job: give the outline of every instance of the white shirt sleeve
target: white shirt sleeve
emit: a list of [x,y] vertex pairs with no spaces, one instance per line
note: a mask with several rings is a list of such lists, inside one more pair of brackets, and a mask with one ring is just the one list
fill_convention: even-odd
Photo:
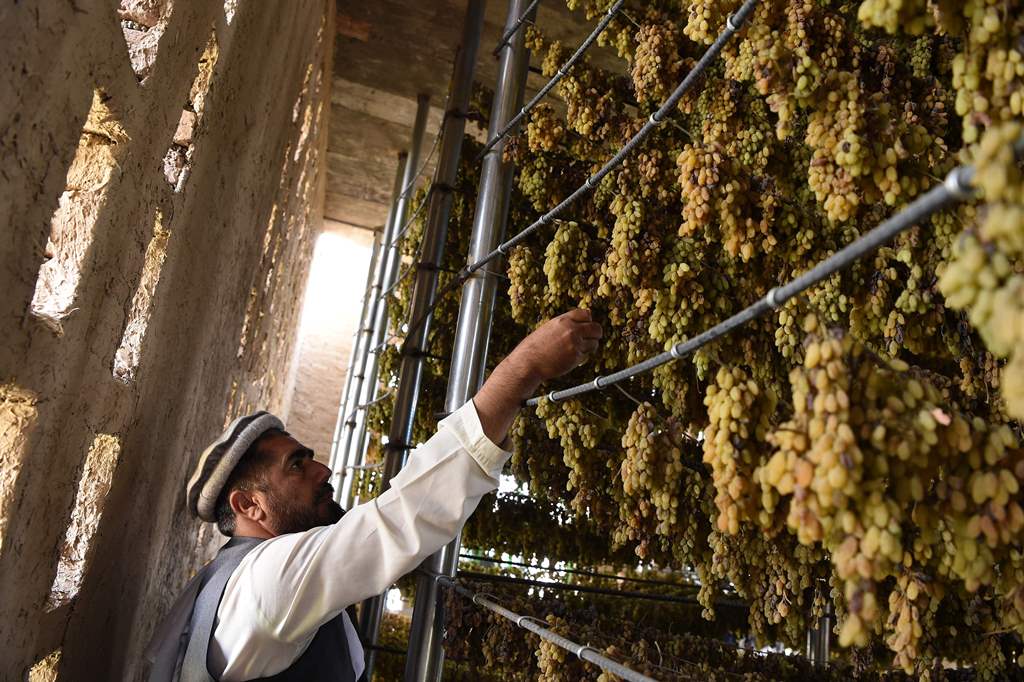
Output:
[[[404,469],[391,482],[391,488],[377,498],[349,510],[337,524],[269,539],[250,551],[230,577],[218,609],[218,619],[209,648],[210,661],[224,670],[222,681],[231,682],[275,675],[290,666],[306,649],[319,627],[351,605],[386,590],[389,586],[455,537],[483,495],[497,488],[498,477],[510,454],[492,443],[483,432],[474,404],[470,401],[439,424],[439,431],[411,454]],[[363,666],[361,653],[353,648],[353,656],[358,678]],[[355,633],[349,622],[345,625],[350,640]]]

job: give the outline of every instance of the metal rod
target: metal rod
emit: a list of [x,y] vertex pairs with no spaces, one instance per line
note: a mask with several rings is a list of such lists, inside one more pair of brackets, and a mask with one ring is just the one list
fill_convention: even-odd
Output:
[[[426,311],[436,291],[439,271],[443,259],[453,198],[452,188],[456,185],[477,59],[484,23],[485,0],[468,0],[461,42],[457,52],[449,89],[448,103],[441,128],[440,155],[428,198],[429,204],[420,251],[419,263],[433,267],[417,267],[411,296],[410,317],[417,317]],[[407,336],[403,348],[393,411],[384,458],[380,490],[387,490],[393,477],[406,465],[409,449],[396,446],[412,442],[413,424],[422,382],[424,352],[430,325],[429,318],[415,334]],[[378,595],[364,601],[362,610],[367,616],[364,629],[364,641],[376,643],[385,605],[385,595]],[[374,651],[369,649],[366,658],[367,679],[373,676]]]
[[538,619],[518,614],[507,609],[483,595],[474,592],[460,585],[447,576],[438,574],[429,578],[435,582],[453,590],[462,596],[498,615],[533,633],[563,649],[572,653],[582,660],[589,662],[622,678],[631,682],[655,682],[654,678],[649,677],[630,669],[603,655],[589,645],[582,645],[555,633],[547,628],[537,624]]
[[[446,399],[445,409],[449,414],[469,401],[482,384],[498,279],[485,272],[466,281],[462,294]],[[503,159],[504,145],[502,141],[485,157],[482,167],[469,254],[470,262],[500,243],[507,223],[514,167]],[[436,582],[421,575],[417,580],[416,600],[410,632],[410,652],[404,678],[406,682],[439,682],[443,668],[443,624],[436,608],[438,595]],[[501,54],[489,132],[490,138],[513,117],[523,101],[529,56],[523,31],[514,34]],[[460,539],[456,537],[452,542],[424,562],[424,566],[433,572],[454,575],[458,559]],[[510,0],[506,25],[509,29],[524,12],[525,0]]]
[[530,20],[532,14],[539,4],[539,0],[533,0],[529,6],[525,9],[513,26],[507,29],[492,52],[495,57],[499,56],[502,50],[508,43],[512,36],[519,31],[523,24]]
[[[787,301],[838,272],[847,268],[864,256],[871,253],[903,232],[921,223],[934,214],[972,197],[976,191],[973,186],[974,168],[968,165],[958,167],[951,171],[942,184],[936,186],[896,214],[803,274],[783,285],[773,288],[761,299],[715,326],[683,342],[676,344],[669,350],[623,370],[568,389],[550,392],[546,397],[555,402],[605,388],[689,355],[711,342],[759,317],[778,309]],[[535,406],[545,396],[537,396],[526,401],[526,405]],[[1019,155],[1024,151],[1024,138],[1014,146]]]
[[[407,220],[413,193],[409,188],[413,185],[418,170],[429,111],[430,95],[419,95],[417,99],[417,110],[411,138],[409,155],[405,165],[403,179],[400,186],[407,190],[400,192],[396,203],[393,222],[384,243],[391,245],[383,250],[381,275],[378,279],[380,286],[377,290],[377,294],[391,286],[397,275],[400,258],[400,240],[394,240],[395,231]],[[376,399],[379,394],[377,378],[380,358],[379,354],[370,354],[363,382],[363,391],[358,404],[368,403]],[[369,345],[370,349],[377,346],[386,335],[388,326],[388,308],[386,299],[376,301]],[[356,413],[354,443],[359,460],[351,463],[363,464],[368,436],[365,410]]]
[[[392,201],[376,258],[373,283],[368,295],[369,305],[366,316],[360,327],[360,351],[353,376],[353,383],[348,401],[349,405],[360,402],[365,394],[364,390],[367,365],[370,357],[369,351],[372,346],[373,326],[379,304],[378,296],[383,287],[384,267],[386,249],[382,246],[390,241],[397,222],[396,212],[404,175],[407,167],[408,154],[404,151],[399,154],[392,194]],[[345,413],[339,415],[343,432],[340,448],[335,456],[336,464],[340,461],[343,466],[362,463],[362,453],[353,447],[355,440],[357,423],[347,418],[347,405]],[[353,485],[355,474],[344,468],[343,473],[335,492],[335,500],[347,509],[351,506]]]
[[[540,580],[459,570],[456,575],[461,578],[485,582],[491,582],[544,588],[556,591],[573,591],[585,594],[592,594],[640,600],[687,604],[699,604],[696,596],[667,595],[636,591],[618,590],[597,587]],[[744,609],[749,608],[748,604],[739,599],[727,598],[714,599],[717,606]]]
[[366,325],[370,307],[375,270],[381,245],[381,231],[375,231],[374,236],[359,320],[352,338],[352,346],[346,376],[345,384],[340,398],[338,415],[332,438],[329,460],[329,467],[334,474],[338,473],[345,463],[339,467],[338,456],[340,438],[344,423],[351,404],[355,370],[359,358],[365,355],[368,349],[364,347],[362,330]]
[[[757,4],[757,0],[746,0],[736,13],[727,19],[726,26],[713,44],[709,46],[701,58],[659,110],[652,114],[648,121],[636,135],[620,149],[618,153],[594,175],[590,177],[572,194],[529,226],[510,239],[496,246],[493,250],[467,266],[451,283],[439,291],[432,306],[458,287],[476,272],[523,241],[542,227],[552,223],[570,206],[596,188],[601,181],[617,167],[658,127],[673,113],[680,100],[685,96],[720,53],[725,45],[742,27]],[[413,329],[424,321],[422,316],[408,326]]]
[[515,116],[504,127],[500,132],[488,141],[478,155],[478,159],[482,159],[485,154],[499,141],[507,136],[509,132],[516,128],[522,121],[537,105],[568,73],[575,64],[589,49],[596,41],[623,6],[625,0],[617,0],[607,11],[590,35],[584,40],[572,56],[559,68],[557,72]]
[[577,575],[615,581],[657,585],[680,588],[699,587],[699,583],[678,583],[665,580],[650,579],[622,576],[580,569],[548,567],[541,566],[527,562],[521,562],[510,560],[504,560],[464,553],[460,553],[460,559],[493,564],[522,567],[537,571],[543,571],[551,573],[563,573],[569,575]]

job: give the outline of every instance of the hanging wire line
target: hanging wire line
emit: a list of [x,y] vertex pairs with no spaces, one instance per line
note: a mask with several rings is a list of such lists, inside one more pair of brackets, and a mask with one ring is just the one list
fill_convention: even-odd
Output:
[[[940,185],[934,187],[898,213],[803,274],[788,283],[771,289],[763,298],[713,327],[683,342],[677,343],[669,350],[618,372],[563,390],[550,392],[546,397],[555,402],[605,388],[650,371],[660,366],[688,356],[697,350],[737,328],[780,308],[787,301],[849,266],[905,231],[940,211],[973,197],[976,191],[973,186],[974,168],[968,165],[955,168]],[[1024,138],[1020,138],[1013,147],[1018,158],[1024,156]],[[525,401],[527,406],[536,406],[544,396],[538,396]]]
[[394,395],[394,392],[389,390],[371,401],[355,406],[348,415],[345,424],[354,423],[353,421],[357,413],[370,407]]
[[694,587],[699,587],[699,583],[691,582],[683,583],[647,578],[641,578],[615,575],[581,569],[546,567],[526,562],[499,559],[465,553],[460,553],[460,558],[472,561],[528,568],[532,570],[573,575],[580,575],[608,580],[673,587],[682,589]]
[[493,56],[498,56],[503,48],[507,45],[512,38],[528,20],[531,14],[539,4],[539,0],[534,0],[522,13],[513,26],[508,29],[502,37],[497,45],[492,52]]
[[599,182],[624,161],[655,129],[661,125],[717,57],[730,38],[741,29],[759,0],[746,0],[737,12],[727,19],[726,27],[672,94],[657,111],[651,114],[648,121],[638,133],[620,149],[618,153],[582,185],[568,197],[532,224],[479,260],[464,267],[453,281],[438,291],[422,315],[409,325],[410,330],[418,330],[430,316],[441,299],[464,284],[472,275],[498,256],[507,255],[508,251],[542,227],[551,223],[576,201],[596,188]]
[[576,63],[587,51],[604,31],[624,5],[625,0],[618,0],[609,8],[601,20],[572,56],[560,67],[556,73],[519,112],[506,124],[504,128],[489,141],[478,154],[477,161],[481,160],[497,144],[509,134],[568,73]]
[[582,645],[559,635],[549,629],[538,624],[539,620],[532,617],[518,614],[507,609],[488,597],[472,591],[446,576],[432,573],[428,573],[437,583],[452,590],[476,604],[514,623],[520,628],[525,629],[561,648],[574,654],[581,660],[589,662],[630,682],[656,682],[652,678],[632,670],[603,655],[596,649],[588,645]]
[[[667,603],[694,604],[699,604],[698,598],[694,595],[679,596],[646,592],[615,590],[604,588],[500,575],[459,570],[457,576],[476,581],[491,582],[542,588],[557,591],[572,591],[584,594],[591,594],[625,598],[633,600],[643,600]],[[732,598],[715,598],[716,606],[744,609],[748,608],[747,604],[741,600]]]

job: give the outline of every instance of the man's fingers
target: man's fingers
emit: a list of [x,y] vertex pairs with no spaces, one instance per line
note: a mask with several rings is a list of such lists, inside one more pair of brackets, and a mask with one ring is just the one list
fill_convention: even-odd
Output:
[[599,339],[603,337],[603,328],[599,323],[593,322],[589,322],[579,325],[578,328],[581,338],[588,339]]
[[575,322],[590,322],[592,319],[592,314],[590,310],[577,308],[569,311],[563,315],[564,317]]

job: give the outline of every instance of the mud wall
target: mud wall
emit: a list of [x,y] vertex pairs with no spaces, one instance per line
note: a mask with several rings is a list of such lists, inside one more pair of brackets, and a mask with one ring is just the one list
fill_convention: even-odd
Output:
[[0,10],[0,188],[0,439],[0,679],[139,679],[142,648],[176,593],[216,543],[185,511],[183,485],[202,447],[236,414],[259,407],[282,409],[313,241],[320,228],[334,7],[332,0],[297,0],[279,3],[142,0],[79,0],[65,3],[14,3]]

